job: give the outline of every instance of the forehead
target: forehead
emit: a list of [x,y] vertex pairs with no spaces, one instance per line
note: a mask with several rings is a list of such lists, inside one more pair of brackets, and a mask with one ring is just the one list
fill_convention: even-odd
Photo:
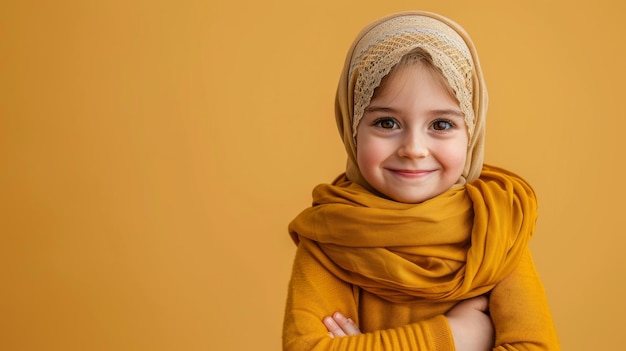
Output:
[[386,94],[389,90],[390,82],[394,81],[397,83],[398,79],[402,80],[402,78],[412,74],[416,74],[417,73],[408,69],[415,66],[423,68],[422,72],[430,75],[433,79],[434,83],[438,85],[439,88],[443,89],[448,96],[459,106],[459,103],[454,90],[440,70],[431,63],[425,60],[403,60],[391,69],[391,71],[386,76],[382,78],[380,85],[376,87],[371,98],[373,100]]
[[[400,119],[429,121],[436,117],[444,117],[454,119],[454,123],[467,129],[464,120],[464,115],[460,108],[457,100],[448,91],[437,72],[429,69],[427,65],[415,62],[411,64],[399,67],[387,76],[375,94],[365,111],[361,122],[357,128],[370,124],[372,120],[379,118],[383,115],[396,117]],[[427,119],[422,120],[422,116]]]

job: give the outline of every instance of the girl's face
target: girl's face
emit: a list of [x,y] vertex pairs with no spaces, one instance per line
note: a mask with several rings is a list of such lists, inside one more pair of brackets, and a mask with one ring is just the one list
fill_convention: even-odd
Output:
[[463,114],[456,100],[450,96],[438,75],[421,63],[397,67],[379,88],[366,110],[358,126],[356,141],[358,166],[365,180],[379,192],[396,201],[407,203],[419,203],[438,195],[449,189],[459,180],[465,164],[468,141],[468,137]]

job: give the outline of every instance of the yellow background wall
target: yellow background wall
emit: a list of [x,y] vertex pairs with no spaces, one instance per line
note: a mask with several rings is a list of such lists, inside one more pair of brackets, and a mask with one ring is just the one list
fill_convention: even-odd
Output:
[[309,0],[223,1],[55,1],[10,0],[0,3],[0,350],[279,350],[283,307],[294,247],[287,237],[286,224],[309,203],[312,186],[329,181],[344,169],[344,153],[333,122],[333,95],[346,50],[357,32],[371,20],[403,9],[424,9],[439,12],[456,20],[468,30],[478,47],[490,91],[487,161],[523,174],[534,185],[540,198],[541,213],[532,247],[547,290],[564,351],[620,349],[626,293],[623,161],[626,148],[624,37],[624,6],[615,1],[418,1]]

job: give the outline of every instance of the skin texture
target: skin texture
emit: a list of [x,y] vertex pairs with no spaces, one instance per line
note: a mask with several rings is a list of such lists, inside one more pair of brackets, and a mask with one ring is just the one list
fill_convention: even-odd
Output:
[[458,181],[462,173],[466,158],[468,138],[463,114],[456,99],[451,96],[435,72],[422,63],[415,63],[396,69],[378,90],[366,110],[357,130],[357,161],[361,172],[366,181],[379,192],[389,198],[400,202],[411,203],[419,203],[438,195],[447,190]]
[[480,296],[475,298],[463,301],[458,304],[446,314],[453,336],[457,350],[470,351],[491,350],[494,344],[495,331],[491,319],[487,314],[489,302],[487,297]]

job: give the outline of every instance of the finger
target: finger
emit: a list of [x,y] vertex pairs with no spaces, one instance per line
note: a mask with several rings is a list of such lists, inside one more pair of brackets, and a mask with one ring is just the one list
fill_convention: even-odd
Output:
[[476,310],[478,310],[482,312],[487,312],[489,309],[489,302],[488,298],[484,295],[482,295],[470,299],[465,301],[470,307]]
[[326,317],[322,320],[328,331],[333,337],[338,337],[347,336],[340,326],[337,323],[331,316],[327,316],[329,317]]
[[348,318],[347,318],[342,314],[338,312],[336,312],[333,316],[334,321],[336,322],[347,335],[357,335],[361,334],[361,332],[356,324],[352,319]]

